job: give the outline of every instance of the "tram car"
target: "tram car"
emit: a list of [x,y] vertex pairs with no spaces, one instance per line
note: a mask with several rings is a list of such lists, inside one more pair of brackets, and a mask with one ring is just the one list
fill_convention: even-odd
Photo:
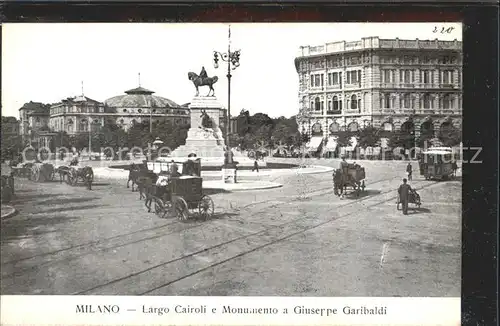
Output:
[[428,150],[421,153],[419,159],[419,169],[420,175],[424,176],[427,181],[432,179],[439,180],[446,180],[452,178],[454,174],[453,163],[455,159],[453,152],[451,148],[441,147],[434,148],[429,148]]

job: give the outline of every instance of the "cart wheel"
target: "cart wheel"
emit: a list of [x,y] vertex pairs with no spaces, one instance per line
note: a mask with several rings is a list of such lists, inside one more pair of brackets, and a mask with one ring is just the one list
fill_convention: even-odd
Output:
[[177,217],[180,221],[186,221],[189,217],[188,207],[186,201],[181,197],[175,197],[173,204],[174,210]]
[[33,166],[31,170],[31,180],[37,182],[39,182],[41,177],[39,168],[37,166]]
[[213,216],[214,210],[214,205],[213,201],[209,196],[205,195],[200,199],[200,200],[198,204],[199,213],[202,218],[206,220],[211,217]]
[[78,182],[78,174],[76,169],[75,168],[71,168],[70,172],[69,170],[68,178],[69,184],[73,186],[76,186]]
[[154,201],[154,206],[155,214],[159,216],[164,215],[162,214],[166,211],[165,210],[164,204],[162,200],[158,198],[155,198]]

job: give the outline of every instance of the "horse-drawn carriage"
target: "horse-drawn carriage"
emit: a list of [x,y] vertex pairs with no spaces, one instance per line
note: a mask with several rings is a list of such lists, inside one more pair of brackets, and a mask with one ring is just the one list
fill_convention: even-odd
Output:
[[54,165],[50,163],[36,162],[25,162],[27,163],[22,163],[12,168],[15,176],[24,177],[36,182],[50,181],[54,180],[55,174],[55,170]]
[[81,167],[74,163],[73,163],[68,166],[65,165],[57,167],[56,171],[59,175],[61,184],[64,179],[68,185],[76,186],[80,180],[82,182],[91,190],[91,185],[93,181],[94,177],[93,169],[89,166],[85,166]]
[[[155,186],[155,193],[149,196],[149,202],[154,201],[154,209],[156,214],[161,217],[165,217],[168,214],[172,214],[182,221],[186,221],[190,216],[192,212],[197,212],[201,218],[206,219],[210,218],[214,212],[214,204],[211,198],[203,193],[201,173],[201,164],[199,159],[195,160],[190,159],[185,162],[147,162],[147,166],[149,171],[159,174]],[[181,171],[178,170],[181,165]]]
[[358,164],[352,163],[354,164],[348,164],[340,169],[334,170],[333,175],[334,191],[335,195],[343,197],[347,192],[347,188],[351,188],[356,194],[356,196],[359,196],[361,192],[365,190],[365,169]]

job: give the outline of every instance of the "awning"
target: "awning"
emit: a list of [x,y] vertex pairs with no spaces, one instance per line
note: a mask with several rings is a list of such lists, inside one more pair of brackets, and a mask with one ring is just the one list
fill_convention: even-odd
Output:
[[308,143],[306,145],[306,149],[309,151],[317,151],[319,147],[321,144],[323,138],[321,137],[312,137]]
[[347,151],[354,151],[357,145],[357,138],[353,136],[352,138],[351,136],[351,144],[350,146],[346,146],[345,149]]
[[328,152],[332,152],[336,150],[338,144],[337,142],[337,138],[335,137],[328,137],[328,140],[326,145],[325,146],[325,151]]

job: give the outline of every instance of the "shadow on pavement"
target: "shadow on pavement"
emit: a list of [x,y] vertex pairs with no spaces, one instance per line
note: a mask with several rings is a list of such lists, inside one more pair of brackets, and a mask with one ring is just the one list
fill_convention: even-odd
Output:
[[28,220],[22,220],[10,219],[3,223],[2,222],[1,235],[1,242],[3,243],[39,235],[56,232],[58,232],[51,229],[51,226],[72,221],[80,218],[76,217],[69,217],[65,215],[56,215],[58,216],[46,217],[32,217]]
[[88,205],[84,206],[71,207],[55,208],[41,211],[37,214],[55,213],[67,211],[72,211],[83,210],[99,208],[104,207],[101,205]]
[[213,188],[209,189],[204,188],[203,190],[203,194],[206,195],[213,195],[221,193],[229,193],[231,192],[223,189],[217,189]]
[[381,193],[381,190],[365,189],[365,191],[360,192],[359,196],[356,195],[356,192],[348,189],[347,192],[347,193],[344,197],[344,199],[360,199],[366,197],[377,195]]
[[40,205],[63,205],[73,203],[80,203],[87,202],[98,199],[99,198],[93,197],[79,197],[75,198],[55,198],[38,202],[37,204]]
[[431,211],[429,209],[420,207],[421,208],[410,208],[408,211],[409,215],[421,214],[430,213]]
[[33,200],[47,198],[54,198],[55,195],[51,194],[35,194],[37,193],[26,195],[28,194],[23,194],[29,191],[24,191],[18,190],[20,191],[16,191],[14,195],[15,195],[14,201],[25,200]]

